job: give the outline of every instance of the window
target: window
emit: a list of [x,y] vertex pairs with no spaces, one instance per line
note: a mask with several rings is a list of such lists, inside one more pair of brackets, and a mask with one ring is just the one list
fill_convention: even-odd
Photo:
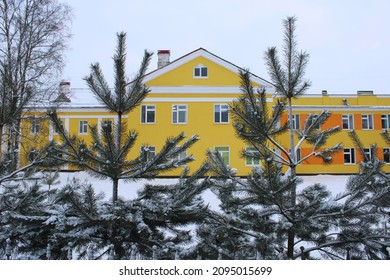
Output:
[[196,66],[194,69],[194,77],[199,78],[207,78],[208,76],[208,68],[200,64],[201,65]]
[[82,120],[84,121],[80,121],[79,129],[79,133],[81,134],[85,134],[88,133],[88,121]]
[[113,133],[112,132],[112,121],[110,120],[103,120],[103,128],[102,126],[103,130],[104,130],[109,134]]
[[382,115],[381,118],[382,125],[382,129],[389,130],[390,128],[390,114],[385,114],[387,115]]
[[293,129],[295,130],[299,130],[300,128],[300,115],[298,114],[294,114],[292,115],[292,119]]
[[[316,121],[318,117],[318,115],[316,114],[313,114],[309,115],[309,118],[311,118],[310,121],[311,119],[310,125],[314,124]],[[318,129],[319,131],[320,127],[320,123],[316,123],[313,127],[313,129]]]
[[342,115],[342,129],[347,130],[353,130],[354,128],[354,122],[353,115],[351,114],[344,114],[346,115]]
[[155,123],[155,119],[156,115],[155,105],[142,105],[141,108],[141,123],[147,124],[154,123]]
[[373,152],[374,150],[370,148],[365,148],[363,149],[364,155],[364,161],[372,161],[370,160],[374,157]]
[[141,158],[142,158],[144,162],[151,160],[156,154],[156,148],[152,146],[142,146],[141,149]]
[[383,151],[383,161],[388,164],[389,162],[390,164],[390,148],[384,148]]
[[355,158],[355,149],[353,148],[348,148],[344,149],[344,164],[354,164],[356,163]]
[[369,114],[363,114],[362,117],[362,129],[367,130],[372,130],[373,128],[373,116]]
[[187,123],[187,105],[173,105],[172,107],[173,117],[172,122],[175,124],[183,124]]
[[229,147],[215,147],[215,150],[219,152],[220,155],[225,163],[225,164],[229,165],[230,163],[230,156]]
[[[60,132],[58,127],[54,124],[53,123],[55,134],[58,134]],[[59,124],[62,130],[64,129],[64,125],[62,120],[59,120]]]
[[179,161],[185,159],[187,156],[187,151],[185,150],[183,151],[182,151],[178,154],[177,155],[174,159]]
[[32,119],[31,122],[31,132],[34,134],[38,134],[40,130],[40,120],[38,119]]
[[226,104],[215,104],[214,107],[214,122],[217,123],[229,123],[229,106]]
[[[260,163],[260,159],[257,157],[258,158],[247,156],[245,158],[246,166],[258,166]],[[246,147],[246,152],[251,153],[254,155],[258,155],[257,150],[255,148],[251,147]]]

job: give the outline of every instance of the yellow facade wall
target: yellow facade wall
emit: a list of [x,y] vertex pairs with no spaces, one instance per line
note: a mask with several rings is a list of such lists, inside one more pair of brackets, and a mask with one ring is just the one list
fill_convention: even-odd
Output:
[[[195,134],[199,136],[200,140],[188,150],[187,154],[193,154],[196,160],[188,165],[193,171],[204,162],[207,150],[217,147],[229,147],[229,165],[237,169],[238,175],[245,176],[252,171],[252,166],[246,166],[245,159],[240,156],[241,152],[247,146],[235,134],[232,124],[231,115],[228,123],[214,123],[214,104],[227,104],[240,96],[240,81],[237,67],[207,53],[202,52],[199,56],[187,60],[183,63],[173,62],[168,68],[164,68],[154,71],[148,76],[146,83],[152,90],[142,104],[155,106],[155,123],[141,124],[141,105],[125,116],[128,128],[139,132],[137,143],[130,154],[130,159],[139,156],[141,146],[148,145],[156,147],[157,152],[162,148],[167,138],[183,132],[189,137]],[[376,144],[378,148],[377,156],[383,160],[383,148],[388,148],[387,144],[381,136],[382,128],[381,115],[390,113],[390,96],[370,94],[325,95],[305,95],[293,100],[293,113],[300,116],[301,129],[305,120],[310,113],[318,114],[324,110],[328,110],[333,114],[322,128],[326,129],[335,126],[342,126],[342,114],[354,114],[354,129],[365,147],[369,148],[371,144]],[[115,115],[99,107],[73,108],[70,103],[66,108],[59,108],[57,112],[66,125],[66,130],[80,137],[88,144],[91,140],[89,134],[79,134],[79,127],[80,121],[85,120],[91,125],[96,125],[99,121],[107,119],[115,121]],[[349,174],[358,172],[359,162],[363,159],[356,151],[356,164],[344,164],[344,151],[335,154],[332,164],[324,165],[319,159],[311,158],[297,167],[297,173],[302,174],[317,174],[322,173]],[[173,105],[187,105],[188,118],[186,124],[173,124],[172,119],[172,109]],[[342,130],[331,138],[326,145],[333,146],[340,142],[347,148],[354,148],[354,144],[349,136],[349,130]],[[29,140],[23,145],[28,146],[59,138],[53,131],[50,132],[48,120],[44,120],[42,128],[46,127],[46,133],[42,133],[40,141]],[[372,115],[374,128],[370,130],[362,130],[362,115]],[[194,77],[194,68],[200,65],[206,66],[208,70],[208,77]],[[311,152],[311,146],[305,143],[301,147],[301,157]],[[278,139],[285,147],[289,146],[287,133]],[[171,172],[161,175],[165,176],[178,176],[182,169],[180,168]],[[271,109],[278,96],[274,96],[269,92],[269,105]],[[261,80],[255,77],[253,82],[255,86],[264,86]],[[384,170],[390,173],[390,164],[385,166]],[[23,165],[27,162],[21,160]],[[282,120],[287,120],[285,115]]]

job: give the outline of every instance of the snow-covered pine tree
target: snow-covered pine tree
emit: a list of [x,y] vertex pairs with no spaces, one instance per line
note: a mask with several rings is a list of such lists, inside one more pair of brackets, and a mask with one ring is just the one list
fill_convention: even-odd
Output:
[[[221,200],[221,211],[211,213],[207,220],[207,224],[200,228],[201,244],[214,254],[219,247],[226,257],[230,258],[236,254],[236,249],[231,247],[230,243],[240,244],[241,257],[253,256],[255,247],[258,257],[270,259],[287,258],[282,248],[285,247],[288,229],[293,228],[296,238],[295,246],[300,247],[304,251],[295,251],[293,257],[338,259],[351,258],[378,259],[385,259],[389,258],[388,250],[390,242],[387,226],[389,219],[390,183],[389,176],[381,171],[383,163],[376,158],[375,148],[370,158],[366,157],[364,162],[360,163],[361,168],[359,173],[349,179],[345,192],[338,194],[330,193],[327,188],[319,183],[303,188],[298,187],[293,217],[291,213],[290,194],[291,185],[300,183],[299,177],[292,178],[282,174],[280,164],[270,157],[263,158],[261,168],[254,168],[252,174],[244,179],[235,176],[235,170],[226,165],[218,152],[209,152],[208,167],[215,176],[209,181],[214,191]],[[357,146],[361,146],[357,136],[351,133]],[[210,237],[220,235],[224,237],[217,240]],[[308,254],[315,251],[314,257]],[[362,155],[365,150],[361,149]]]
[[48,115],[57,128],[62,139],[62,144],[51,143],[51,157],[58,160],[88,171],[94,176],[101,178],[110,178],[113,184],[113,192],[112,199],[115,203],[118,199],[119,180],[134,180],[144,177],[152,178],[162,172],[176,168],[193,160],[193,156],[187,156],[179,159],[178,155],[194,144],[199,138],[195,135],[186,140],[186,136],[182,133],[175,137],[168,138],[162,149],[155,156],[151,156],[146,147],[138,157],[131,160],[127,157],[137,138],[137,132],[127,129],[124,115],[136,108],[148,94],[149,90],[142,82],[152,55],[153,54],[146,51],[139,70],[132,81],[128,82],[125,73],[126,54],[125,49],[126,34],[122,32],[116,35],[118,39],[116,52],[114,56],[115,84],[112,90],[108,85],[98,63],[91,65],[91,74],[85,79],[89,87],[98,100],[110,111],[116,113],[116,120],[113,126],[104,121],[101,125],[101,134],[96,126],[89,127],[93,142],[89,145],[74,135],[69,135],[62,127],[55,110],[49,110]]
[[114,203],[107,202],[101,194],[96,194],[92,185],[75,180],[68,183],[57,195],[57,203],[51,212],[52,216],[48,222],[55,229],[53,238],[73,249],[78,258],[87,258],[100,259],[104,258],[125,259],[132,259],[136,254],[138,258],[149,259],[156,257],[163,259],[172,259],[175,253],[179,252],[181,258],[191,258],[193,254],[192,249],[193,238],[192,229],[194,225],[203,221],[207,211],[207,207],[200,196],[201,192],[208,186],[206,179],[198,180],[205,174],[206,169],[202,168],[190,176],[189,171],[185,169],[178,183],[170,185],[145,185],[134,199],[127,200],[120,198]]
[[[284,38],[283,55],[282,62],[278,56],[276,47],[270,47],[265,53],[265,58],[271,80],[275,87],[277,93],[287,101],[289,135],[290,135],[290,152],[287,157],[290,170],[290,177],[296,177],[296,167],[298,163],[297,152],[300,142],[305,138],[301,136],[298,144],[295,144],[293,121],[293,99],[297,98],[305,93],[307,89],[311,86],[311,82],[304,79],[305,72],[309,61],[309,54],[305,52],[297,50],[297,43],[295,31],[296,29],[296,17],[288,17],[283,21],[284,31]],[[287,254],[289,258],[293,258],[293,250],[295,239],[293,230],[290,230],[289,233]],[[319,120],[320,116],[325,118],[328,113],[324,113],[319,116],[311,116],[312,122],[308,124],[313,127],[324,120]],[[296,201],[296,187],[291,187],[291,204],[294,208]]]
[[[263,162],[263,166],[269,165],[271,161],[275,164],[275,168],[281,168],[286,165],[289,168],[287,173],[290,179],[288,187],[283,195],[289,198],[283,201],[285,209],[284,214],[288,215],[289,226],[284,229],[288,234],[287,241],[287,257],[291,259],[294,255],[295,233],[296,223],[300,220],[296,217],[297,197],[297,192],[296,190],[298,181],[296,177],[295,167],[309,158],[314,157],[319,157],[326,163],[331,162],[333,154],[341,149],[341,143],[329,148],[325,146],[327,139],[339,130],[339,127],[334,127],[323,131],[317,128],[326,121],[330,115],[329,111],[325,111],[318,115],[310,114],[306,120],[302,130],[298,129],[291,130],[290,121],[282,123],[282,115],[285,111],[286,107],[283,99],[278,101],[270,111],[266,99],[266,94],[264,90],[255,91],[248,71],[240,71],[242,96],[236,101],[231,104],[231,109],[234,127],[239,138],[252,147],[250,150],[247,149],[242,152],[243,157],[252,159],[259,162]],[[289,149],[285,147],[278,140],[278,136],[284,133],[294,133],[298,140],[294,147]],[[305,155],[301,158],[297,158],[292,154],[296,153],[303,143],[311,145],[311,153]],[[280,171],[274,174],[281,174]],[[270,180],[269,184],[274,183]]]
[[[47,191],[42,189],[38,182],[32,184],[32,182],[20,181],[18,182],[9,182],[2,186],[2,190],[0,193],[0,243],[2,248],[5,249],[8,239],[10,250],[10,258],[15,259],[46,259],[46,248],[52,241],[53,227],[45,223],[51,216],[50,210],[55,202],[52,198],[56,190]],[[59,249],[62,245],[56,242],[57,246],[51,251],[53,258],[58,259],[62,258],[62,251]]]
[[254,214],[256,206],[246,193],[244,189],[247,185],[245,181],[235,176],[235,170],[228,167],[218,152],[214,152],[208,151],[208,167],[214,176],[208,180],[212,190],[220,200],[219,209],[214,210],[210,210],[203,224],[198,228],[197,233],[199,237],[198,250],[203,259],[255,259],[260,258],[275,259],[278,257],[273,255],[279,248],[276,239],[275,224],[266,217]]
[[[225,238],[222,244],[215,242],[212,246],[219,246],[228,258],[236,257],[243,258],[280,259],[285,257],[286,235],[287,229],[293,226],[297,230],[298,222],[293,220],[291,216],[290,193],[291,186],[298,183],[298,178],[292,179],[288,176],[283,176],[280,166],[274,160],[263,160],[262,169],[256,167],[247,178],[243,179],[235,176],[234,170],[228,167],[217,152],[209,152],[209,168],[215,175],[211,182],[213,191],[217,194],[221,202],[221,211],[211,212],[208,223],[203,230],[218,230]],[[240,244],[239,248],[229,248],[228,242]],[[214,241],[209,238],[201,243],[207,245]]]
[[[370,157],[364,156],[364,151],[359,149],[365,161],[359,163],[360,167],[358,174],[350,177],[347,182],[345,191],[332,197],[323,205],[331,211],[327,213],[315,215],[313,221],[318,219],[327,223],[328,227],[322,234],[313,239],[306,239],[310,246],[305,248],[304,252],[319,251],[324,258],[335,259],[390,259],[390,234],[388,230],[388,226],[390,218],[390,178],[388,174],[384,173],[381,169],[384,163],[376,158],[376,150],[374,144],[371,148],[373,152]],[[353,139],[359,141],[355,133],[351,132]]]

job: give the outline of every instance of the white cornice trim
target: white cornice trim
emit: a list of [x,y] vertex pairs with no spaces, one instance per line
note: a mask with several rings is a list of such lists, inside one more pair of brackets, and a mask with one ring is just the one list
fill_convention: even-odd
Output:
[[[189,103],[196,102],[206,102],[204,103],[211,102],[232,102],[237,100],[237,98],[209,98],[205,97],[201,98],[159,98],[155,98],[151,97],[153,98],[145,98],[143,102],[185,102]],[[267,98],[267,102],[273,102],[273,99],[271,98]]]
[[349,106],[334,106],[320,105],[316,106],[308,105],[293,105],[293,110],[310,111],[316,110],[316,111],[320,110],[339,111],[389,111],[390,113],[390,106],[353,106],[355,105]]
[[235,98],[146,98],[145,97],[144,102],[231,102],[237,99]]

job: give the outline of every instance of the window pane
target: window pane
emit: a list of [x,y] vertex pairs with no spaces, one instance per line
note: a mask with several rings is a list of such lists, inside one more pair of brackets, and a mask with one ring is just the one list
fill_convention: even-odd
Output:
[[141,123],[145,123],[146,121],[146,114],[145,110],[146,112],[146,108],[145,106],[141,106]]
[[215,123],[220,123],[221,119],[220,121],[220,113],[219,112],[215,112],[214,116],[215,120],[214,118]]
[[214,122],[219,123],[220,121],[220,105],[215,105],[214,108]]
[[343,129],[352,129],[354,128],[353,123],[353,115],[349,114],[350,115],[343,115]]
[[150,123],[154,123],[155,121],[155,111],[150,110],[150,111],[147,112],[147,122]]
[[[260,160],[259,158],[247,157],[246,158],[246,165],[250,165],[250,166],[254,165],[258,165],[260,164]],[[251,152],[257,154],[256,151],[256,149],[252,147],[248,147],[247,146],[246,151]]]
[[344,149],[344,163],[349,164],[355,163],[355,153],[354,148],[347,148],[349,149]]
[[219,153],[221,156],[223,160],[226,164],[229,164],[229,147],[216,147],[216,149]]
[[201,76],[203,77],[207,77],[208,76],[207,67],[202,67],[201,70]]
[[87,133],[88,129],[88,122],[86,121],[80,121],[80,125],[79,132],[82,133]]
[[194,75],[195,77],[199,77],[200,75],[200,68],[194,68]]
[[300,118],[299,114],[294,114],[293,116],[292,114],[293,120],[293,129],[300,129]]
[[371,149],[369,148],[364,148],[363,151],[364,151],[365,159],[366,160],[370,161],[371,159]]
[[179,123],[185,123],[186,121],[186,112],[184,111],[179,111]]
[[186,123],[187,121],[187,105],[173,105],[173,123]]
[[383,115],[381,116],[382,124],[382,129],[389,129],[390,127],[390,115]]
[[362,128],[365,129],[373,129],[373,126],[372,115],[362,115]]
[[225,123],[227,123],[229,121],[228,118],[228,105],[221,105],[221,121]]

